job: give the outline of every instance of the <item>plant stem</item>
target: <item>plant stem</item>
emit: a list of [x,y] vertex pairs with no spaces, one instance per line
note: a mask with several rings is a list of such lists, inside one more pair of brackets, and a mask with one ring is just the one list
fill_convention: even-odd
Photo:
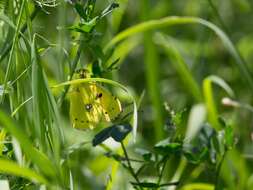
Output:
[[163,159],[165,159],[162,166],[162,169],[159,175],[157,183],[159,185],[162,179],[162,177],[164,173],[165,168],[168,160],[168,156],[167,156]]
[[[121,146],[123,150],[124,154],[125,155],[129,170],[132,175],[135,179],[138,184],[140,184],[140,182],[137,175],[136,174],[133,169],[131,163],[129,159],[129,157],[127,153],[126,149],[123,142],[121,142]],[[142,189],[142,187],[139,188]]]
[[226,151],[225,150],[224,154],[223,154],[221,159],[219,163],[216,171],[215,182],[215,189],[213,190],[218,190],[219,188],[218,189],[219,178],[221,167],[224,161],[226,155]]

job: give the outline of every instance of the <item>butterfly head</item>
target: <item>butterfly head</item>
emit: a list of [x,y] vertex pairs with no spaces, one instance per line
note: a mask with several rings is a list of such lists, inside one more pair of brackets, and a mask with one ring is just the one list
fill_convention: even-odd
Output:
[[79,79],[90,78],[91,74],[90,73],[87,69],[79,69],[75,71],[73,79],[74,78],[75,79]]

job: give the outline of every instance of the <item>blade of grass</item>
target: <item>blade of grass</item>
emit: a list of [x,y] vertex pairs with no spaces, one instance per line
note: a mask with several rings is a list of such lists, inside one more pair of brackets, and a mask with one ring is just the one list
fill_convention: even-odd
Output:
[[32,92],[33,100],[32,98],[33,118],[33,122],[36,127],[35,128],[35,134],[38,139],[40,143],[39,144],[43,151],[43,152],[47,152],[46,135],[45,137],[46,131],[46,127],[44,126],[44,122],[47,121],[49,116],[47,106],[48,101],[45,92],[45,88],[44,79],[41,66],[38,60],[38,56],[34,39],[32,45],[31,49],[31,53],[32,73]]
[[[152,42],[152,37],[153,35],[152,31],[148,31],[144,32],[143,40],[144,44],[144,58],[145,70],[147,85],[147,94],[148,94],[152,104],[154,118],[153,123],[154,134],[155,136],[155,141],[160,140],[163,138],[163,116],[162,100],[160,92],[160,88],[157,84],[158,81],[160,81],[159,76],[159,56],[157,52],[153,40]],[[150,4],[149,0],[142,0],[141,3],[142,10],[141,13],[142,20],[147,20],[149,17],[150,8]]]
[[58,72],[55,74],[59,75],[57,77],[60,81],[64,80],[64,69],[65,65],[64,58],[64,53],[61,49],[65,47],[65,41],[64,41],[66,38],[66,30],[62,29],[65,28],[66,28],[66,3],[61,3],[57,10],[58,10],[58,27],[60,27],[60,29],[58,31],[58,38],[57,55],[57,60],[62,64],[59,64],[58,69],[57,68]]
[[189,118],[187,124],[187,128],[185,136],[185,140],[186,142],[190,142],[197,134],[201,128],[206,119],[206,108],[204,104],[202,102],[201,104],[197,104],[195,105],[191,108]]
[[218,36],[234,59],[240,71],[243,76],[243,80],[245,79],[251,90],[252,92],[253,90],[253,81],[252,76],[250,72],[242,60],[236,49],[234,45],[225,33],[218,27],[212,23],[206,20],[196,17],[184,17],[174,16],[171,16],[160,19],[147,21],[136,25],[129,28],[121,32],[117,35],[105,46],[104,51],[106,51],[111,48],[119,42],[127,38],[136,34],[151,30],[162,28],[169,26],[175,25],[190,24],[200,24],[212,30]]
[[[3,52],[1,52],[0,57],[0,63],[2,62],[11,50],[12,48],[13,42],[10,42],[7,46]],[[34,19],[40,10],[41,9],[37,6],[35,6],[35,8],[30,17],[32,21],[33,19],[34,21]],[[17,37],[20,38],[22,34],[26,31],[27,27],[27,23],[25,23],[21,28],[20,32]],[[5,21],[7,21],[6,18]],[[9,24],[11,24],[10,21]],[[4,18],[3,16],[2,18]]]
[[128,4],[128,0],[118,0],[117,3],[119,3],[120,7],[117,10],[113,11],[111,16],[112,18],[112,27],[114,32],[117,32],[119,28],[124,14]]
[[34,182],[36,182],[44,184],[48,184],[48,181],[42,176],[36,172],[35,172],[32,170],[31,169],[19,166],[18,164],[12,161],[3,159],[0,158],[0,173],[10,174],[13,175],[25,178]]
[[29,138],[24,132],[22,129],[22,127],[17,125],[8,115],[1,110],[0,111],[0,123],[2,127],[3,127],[11,134],[17,139],[26,155],[46,176],[50,176],[51,177],[55,176],[55,169],[52,164],[50,160],[41,152],[34,148]]
[[185,87],[188,91],[198,103],[202,101],[202,95],[201,90],[197,82],[194,78],[184,59],[180,54],[180,53],[175,47],[173,44],[173,42],[166,36],[161,33],[157,33],[155,36],[155,42],[163,47],[169,58],[170,57],[171,58],[171,62],[172,64],[175,68],[178,73],[179,76]]
[[40,144],[41,149],[42,148],[43,152],[47,152],[49,155],[49,157],[54,165],[57,173],[57,179],[61,183],[63,183],[62,176],[60,168],[61,152],[61,148],[64,140],[63,134],[61,129],[61,125],[60,118],[56,103],[48,85],[46,77],[40,61],[40,58],[36,46],[36,35],[34,35],[31,52],[32,52],[31,58],[32,66],[32,80],[33,110],[33,114],[34,124],[36,127],[36,133],[37,131],[36,137],[39,138]]
[[213,95],[212,83],[214,83],[221,87],[226,92],[227,92],[229,96],[234,97],[234,93],[231,88],[227,85],[225,81],[219,77],[212,75],[213,76],[206,77],[203,82],[203,92],[208,113],[208,117],[210,122],[214,128],[219,129],[221,128],[220,124],[218,120],[218,113],[217,109]]
[[1,129],[0,134],[0,156],[1,158],[4,146],[4,142],[6,135],[6,130],[5,129]]
[[195,190],[199,189],[204,190],[214,190],[214,185],[205,183],[190,183],[192,184],[188,184],[184,186],[183,186],[182,190]]
[[135,49],[141,42],[141,38],[137,37],[132,37],[118,45],[116,49],[115,49],[113,53],[107,61],[106,60],[105,66],[106,68],[110,68],[111,66],[115,61],[115,60],[119,59],[119,60],[114,66],[114,67],[118,67],[123,61],[129,53]]
[[[13,56],[15,52],[14,50],[17,42],[18,40],[19,32],[21,24],[21,20],[23,13],[25,2],[26,1],[23,1],[21,6],[20,11],[18,18],[16,29],[15,31],[14,38],[10,51],[10,55],[8,60],[6,72],[4,80],[4,89],[3,89],[4,91],[7,85],[7,81],[8,83],[10,73],[12,68],[13,68],[14,62],[12,62]],[[4,94],[1,98],[1,103],[3,103],[5,95],[4,97]]]

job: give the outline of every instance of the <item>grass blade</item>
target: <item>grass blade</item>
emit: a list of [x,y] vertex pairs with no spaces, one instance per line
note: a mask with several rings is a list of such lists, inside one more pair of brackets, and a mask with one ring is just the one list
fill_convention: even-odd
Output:
[[0,159],[0,173],[4,173],[13,175],[26,178],[27,179],[36,182],[44,184],[48,184],[47,180],[42,176],[32,170],[28,168],[22,167],[15,163],[15,162],[3,159]]
[[112,39],[107,45],[104,49],[104,51],[106,51],[119,42],[131,36],[147,31],[166,27],[174,25],[193,24],[200,24],[210,29],[216,33],[216,35],[220,38],[224,45],[235,60],[238,67],[242,75],[243,75],[252,91],[253,91],[253,81],[252,76],[250,72],[247,68],[237,51],[234,45],[225,33],[218,27],[212,23],[206,20],[196,17],[184,17],[174,16],[170,16],[160,19],[147,21],[136,25],[129,28],[121,32]]
[[173,42],[166,36],[161,33],[157,33],[155,36],[155,39],[156,43],[162,46],[167,54],[171,59],[172,60],[171,62],[175,68],[178,73],[179,76],[185,87],[188,91],[194,98],[197,102],[201,102],[202,100],[202,95],[201,90],[197,82],[194,78],[184,59],[180,54],[180,53],[175,47],[173,44]]
[[[159,67],[159,56],[154,43],[152,39],[153,33],[152,31],[146,31],[143,36],[144,48],[144,59],[145,69],[146,71],[145,76],[147,83],[147,93],[149,96],[152,105],[152,109],[154,117],[153,126],[155,138],[157,140],[161,140],[163,137],[163,125],[164,120],[163,115],[162,98],[161,97],[159,85],[157,85],[157,82],[160,81],[159,76],[160,76]],[[141,3],[142,10],[141,12],[141,16],[143,20],[147,20],[149,18],[150,6],[150,2],[147,0],[142,0]]]
[[22,127],[18,126],[10,117],[1,110],[0,111],[0,124],[11,134],[17,139],[26,155],[46,176],[51,176],[49,177],[55,176],[55,170],[50,160],[41,152],[34,148],[28,137],[24,132],[22,129]]
[[229,96],[234,97],[234,94],[231,88],[226,84],[224,80],[216,76],[210,76],[206,78],[205,78],[203,82],[203,92],[207,109],[208,113],[208,117],[210,122],[214,128],[218,129],[221,127],[218,120],[218,113],[213,95],[212,83],[214,83],[218,85],[224,90],[228,93]]

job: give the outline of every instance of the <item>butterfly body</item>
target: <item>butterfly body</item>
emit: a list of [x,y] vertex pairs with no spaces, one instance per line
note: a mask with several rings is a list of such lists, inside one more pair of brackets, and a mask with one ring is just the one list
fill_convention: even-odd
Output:
[[110,122],[114,120],[118,117],[122,110],[120,100],[114,96],[105,88],[99,84],[95,82],[90,82],[88,83],[83,83],[75,84],[71,85],[69,93],[70,101],[70,117],[73,128],[82,129],[93,129],[98,123],[105,122]]

